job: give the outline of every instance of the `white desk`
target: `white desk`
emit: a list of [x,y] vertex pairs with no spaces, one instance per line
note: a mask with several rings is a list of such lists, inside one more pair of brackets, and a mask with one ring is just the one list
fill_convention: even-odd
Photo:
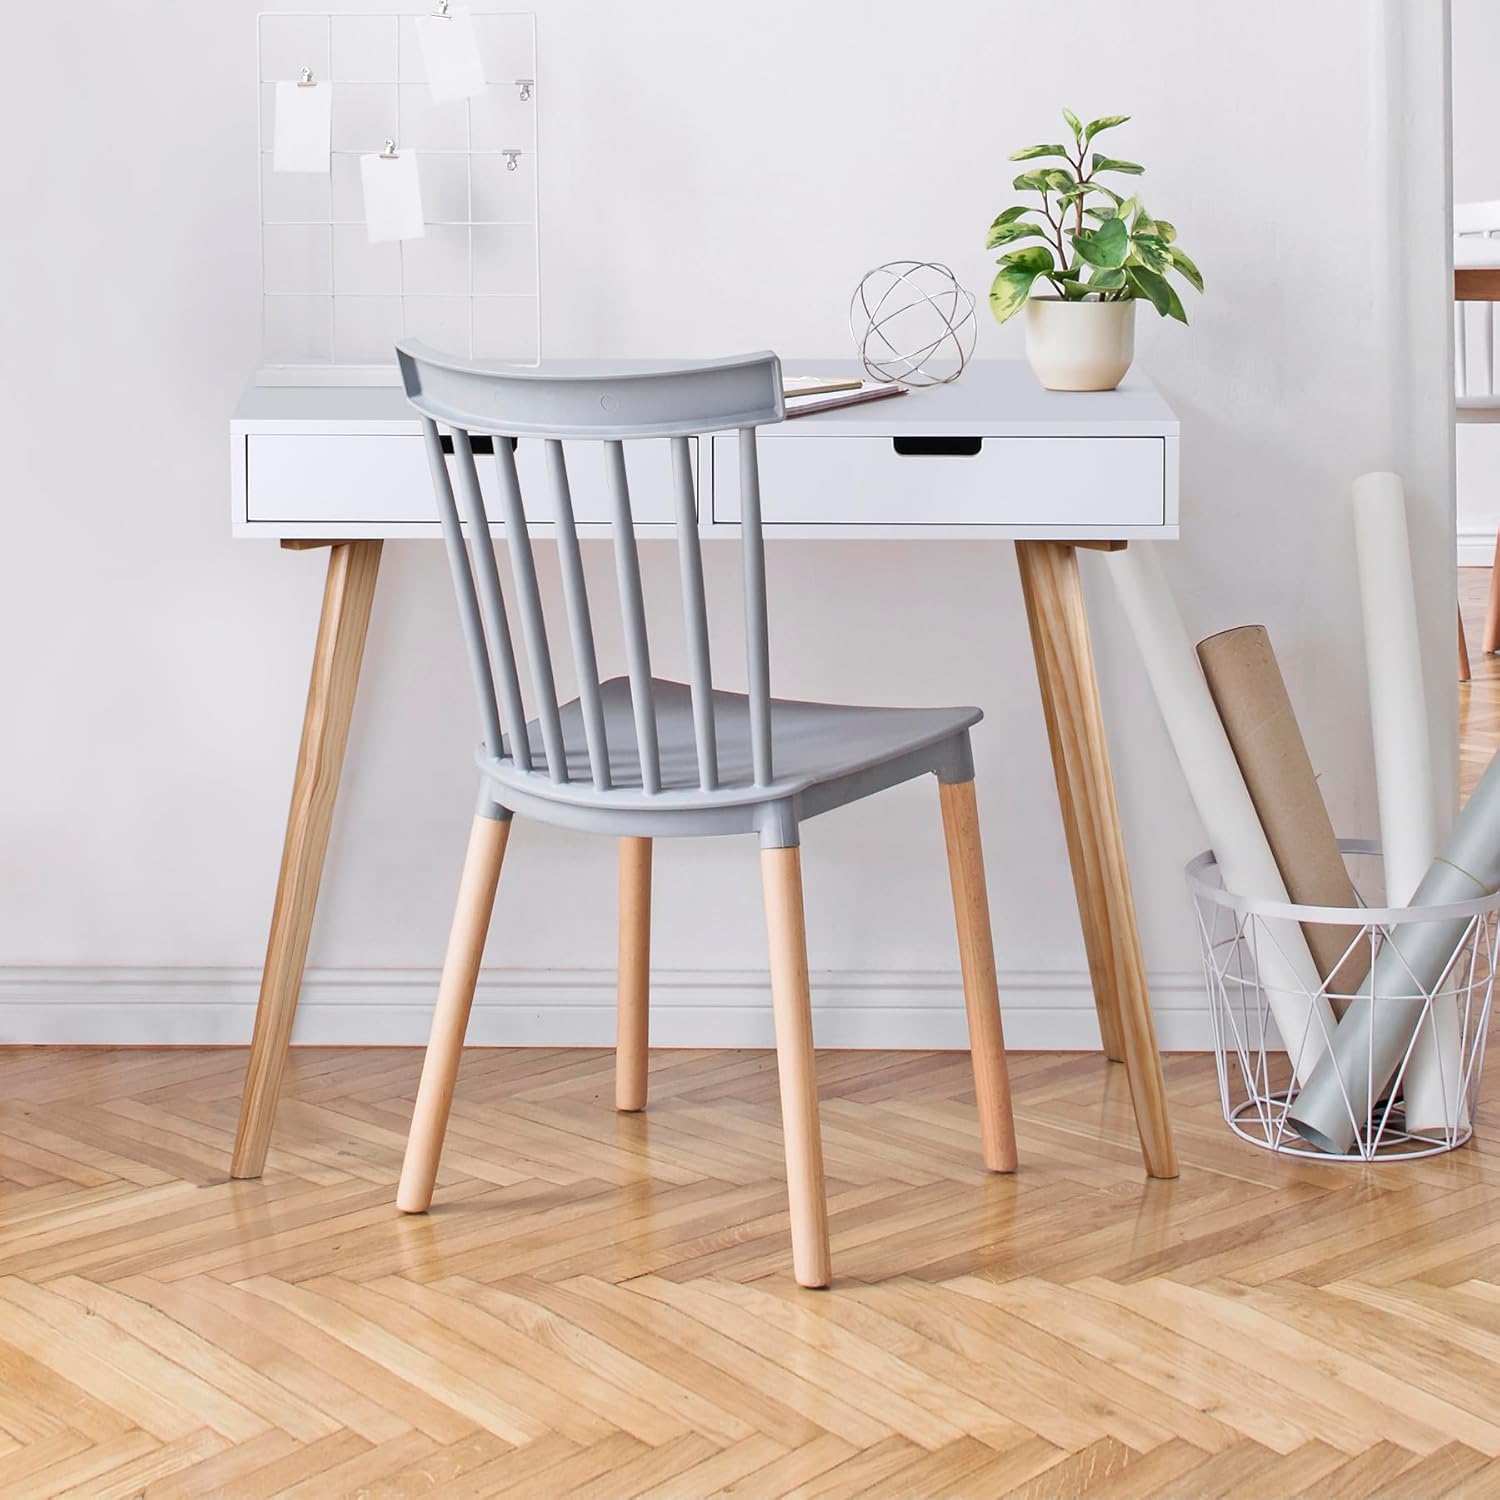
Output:
[[[1153,1176],[1176,1176],[1176,1164],[1103,727],[1075,548],[1177,537],[1177,419],[1151,384],[1134,371],[1116,393],[1045,393],[1021,362],[981,360],[953,384],[760,429],[763,512],[767,538],[1009,541],[1015,544],[1104,1049],[1126,1065],[1147,1169]],[[232,1171],[237,1178],[258,1176],[263,1167],[295,1013],[383,542],[440,536],[418,421],[398,389],[378,387],[263,387],[249,390],[230,424],[235,535],[274,538],[291,548],[330,547],[324,599]],[[732,434],[699,439],[695,451],[704,537],[738,535],[735,439]],[[638,534],[672,535],[665,445],[649,444],[631,458]],[[569,466],[581,534],[607,534],[605,489],[590,467],[591,451]],[[837,362],[787,362],[788,373],[835,371]],[[540,446],[521,440],[516,459],[524,475]],[[661,462],[659,492],[651,484],[653,462]],[[531,532],[544,537],[551,527],[538,517]]]

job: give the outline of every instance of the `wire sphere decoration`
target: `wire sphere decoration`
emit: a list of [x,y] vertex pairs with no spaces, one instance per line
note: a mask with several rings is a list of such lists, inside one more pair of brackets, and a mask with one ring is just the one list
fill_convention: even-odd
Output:
[[933,261],[898,260],[871,269],[858,283],[849,306],[849,328],[867,375],[880,382],[925,386],[946,384],[960,377],[973,355],[977,333],[974,296],[961,286],[950,267]]

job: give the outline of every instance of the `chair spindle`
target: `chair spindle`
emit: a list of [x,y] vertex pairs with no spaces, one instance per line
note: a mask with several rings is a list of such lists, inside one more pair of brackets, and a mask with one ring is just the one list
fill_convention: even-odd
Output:
[[618,439],[605,440],[605,459],[612,504],[612,530],[642,787],[645,792],[653,794],[661,791],[661,772],[644,603],[623,445]]
[[508,737],[512,758],[522,770],[534,769],[514,650],[485,506],[483,501],[469,432],[456,426],[452,430],[455,461],[464,511],[469,524],[469,551],[476,578],[481,615],[488,638],[491,660],[498,662],[496,689],[501,723]]
[[532,545],[511,442],[503,436],[495,438],[493,452],[502,516],[506,530],[524,641],[550,779],[562,784],[569,780],[556,688]]
[[502,758],[506,752],[499,719],[491,662],[467,549],[464,544],[450,476],[436,423],[425,416],[421,425],[443,533],[444,547],[454,581],[459,610],[461,629],[476,686],[486,749]]
[[690,670],[695,742],[700,788],[714,790],[719,782],[706,599],[691,452],[687,438],[670,438],[683,609]]
[[545,452],[554,503],[560,568],[583,716],[583,722],[593,784],[600,791],[611,789],[607,735],[599,687],[597,657],[563,443],[556,439],[546,439]]
[[741,512],[741,532],[749,710],[753,772],[755,785],[769,785],[773,779],[770,715],[769,650],[764,543],[761,514],[757,447],[754,427],[739,429]]

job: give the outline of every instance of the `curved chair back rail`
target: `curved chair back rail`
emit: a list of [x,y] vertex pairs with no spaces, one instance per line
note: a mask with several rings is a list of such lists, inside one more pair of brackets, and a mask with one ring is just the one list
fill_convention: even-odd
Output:
[[[624,373],[520,370],[461,360],[410,342],[396,346],[405,392],[421,416],[446,549],[458,594],[463,633],[478,694],[486,762],[517,774],[518,788],[544,780],[559,788],[581,777],[596,793],[629,792],[632,805],[667,792],[677,807],[774,795],[765,576],[755,428],[784,416],[780,363],[773,353]],[[720,764],[691,438],[735,428],[739,439],[750,756],[729,782]],[[667,440],[690,682],[694,761],[689,777],[676,765],[664,782],[650,650],[624,444],[647,438]],[[473,435],[541,438],[545,448],[569,641],[579,686],[585,765],[569,753],[553,670],[553,656],[512,442],[492,443],[499,512],[509,549],[522,649],[541,742],[534,744],[523,705],[521,669],[481,491]],[[603,444],[631,707],[629,727],[607,711],[563,443],[582,438]],[[445,457],[439,423],[452,431],[452,473]],[[610,741],[624,732],[634,740],[628,756]],[[634,768],[629,784],[619,785],[621,764]]]

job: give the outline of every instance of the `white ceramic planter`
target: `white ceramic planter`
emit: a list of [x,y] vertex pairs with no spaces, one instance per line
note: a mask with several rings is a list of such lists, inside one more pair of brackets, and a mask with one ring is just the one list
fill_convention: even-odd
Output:
[[1135,301],[1065,301],[1059,297],[1032,297],[1026,304],[1026,358],[1045,389],[1060,391],[1095,391],[1115,389],[1131,365],[1134,351]]

